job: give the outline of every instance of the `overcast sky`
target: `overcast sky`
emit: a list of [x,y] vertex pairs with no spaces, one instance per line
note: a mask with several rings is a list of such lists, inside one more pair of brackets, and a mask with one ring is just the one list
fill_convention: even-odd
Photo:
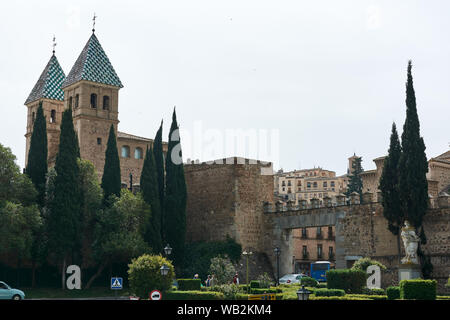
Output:
[[[265,132],[280,143],[272,145],[278,150],[265,160],[275,161],[275,169],[291,170],[318,166],[344,174],[347,168],[347,158],[355,153],[363,157],[363,168],[367,170],[375,167],[372,160],[387,153],[392,122],[395,121],[401,134],[405,117],[405,83],[408,58],[413,60],[413,75],[422,135],[425,141],[427,158],[434,157],[449,149],[450,135],[450,30],[450,1],[279,1],[248,0],[112,1],[41,1],[4,1],[0,11],[1,48],[0,56],[0,143],[11,148],[20,166],[24,167],[26,118],[26,108],[23,104],[51,56],[53,35],[57,36],[56,56],[67,75],[91,34],[93,13],[97,13],[96,34],[125,87],[120,90],[119,105],[119,130],[136,135],[153,138],[160,123],[164,118],[164,138],[166,142],[174,105],[182,130],[181,135],[184,158],[207,160],[222,157],[221,142],[215,141],[228,131],[253,130],[261,140]],[[201,141],[192,142],[194,136],[200,133]]]

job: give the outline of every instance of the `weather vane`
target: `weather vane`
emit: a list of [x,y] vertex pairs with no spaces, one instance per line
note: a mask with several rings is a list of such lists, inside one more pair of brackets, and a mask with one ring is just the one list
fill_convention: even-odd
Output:
[[92,31],[95,32],[95,21],[97,17],[95,13],[94,12],[94,16],[92,20],[93,20],[93,27]]
[[57,44],[56,41],[55,34],[53,37],[53,46],[52,44],[53,48],[53,54],[55,54],[55,48]]

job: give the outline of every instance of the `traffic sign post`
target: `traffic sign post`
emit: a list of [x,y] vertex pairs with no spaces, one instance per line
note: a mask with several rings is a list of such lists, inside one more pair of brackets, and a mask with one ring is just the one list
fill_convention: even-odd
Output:
[[154,290],[150,292],[149,297],[150,300],[160,300],[162,299],[162,295],[160,291],[158,290]]
[[115,297],[117,300],[117,290],[122,290],[123,288],[123,278],[119,277],[112,277],[111,280],[111,289],[115,291]]

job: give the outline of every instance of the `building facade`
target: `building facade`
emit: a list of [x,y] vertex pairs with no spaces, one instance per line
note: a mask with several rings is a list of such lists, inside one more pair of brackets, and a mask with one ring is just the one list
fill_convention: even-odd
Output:
[[[119,119],[119,91],[123,86],[119,78],[94,32],[93,32],[69,73],[66,77],[55,55],[55,51],[27,99],[24,105],[28,108],[26,134],[26,155],[25,164],[28,160],[28,153],[35,117],[39,104],[42,103],[47,123],[48,155],[48,166],[54,166],[59,145],[60,126],[63,112],[68,108],[72,108],[74,126],[79,142],[81,158],[92,161],[101,179],[103,173],[106,147],[110,129],[112,124],[115,132],[120,161],[122,186],[138,185],[145,155],[144,152],[153,145],[153,140],[148,138],[140,137],[118,131]],[[167,144],[163,142],[163,152],[167,152]]]

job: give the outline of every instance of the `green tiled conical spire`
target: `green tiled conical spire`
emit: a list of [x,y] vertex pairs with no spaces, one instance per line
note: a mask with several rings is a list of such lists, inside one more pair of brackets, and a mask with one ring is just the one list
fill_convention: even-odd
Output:
[[94,33],[93,33],[71,70],[66,79],[62,85],[63,88],[81,80],[86,80],[118,87],[122,88],[123,86],[112,65]]
[[64,101],[64,93],[61,86],[65,79],[65,75],[55,55],[53,54],[48,63],[27,99],[25,102],[25,105],[32,102],[42,98],[46,98],[50,99]]

